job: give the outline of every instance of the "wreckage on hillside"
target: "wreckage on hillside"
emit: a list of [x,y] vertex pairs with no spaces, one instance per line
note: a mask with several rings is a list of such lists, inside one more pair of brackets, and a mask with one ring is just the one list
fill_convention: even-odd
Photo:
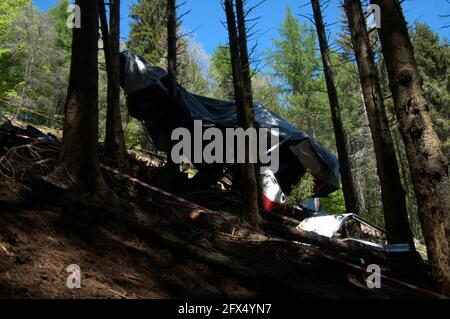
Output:
[[[126,51],[122,56],[122,84],[127,94],[128,105],[131,115],[144,122],[157,148],[162,151],[169,152],[172,128],[183,127],[191,130],[194,121],[201,120],[206,127],[231,128],[235,127],[237,122],[234,103],[216,100],[191,94],[182,87],[178,87],[180,97],[176,104],[169,99],[165,85],[166,75],[164,70],[152,67],[140,57]],[[253,109],[257,126],[268,128],[278,128],[280,137],[278,144],[269,146],[280,148],[280,169],[275,172],[265,166],[261,171],[264,183],[265,211],[271,212],[284,207],[284,194],[289,194],[292,185],[297,184],[307,169],[312,172],[316,180],[316,196],[324,196],[338,189],[339,183],[338,165],[335,156],[312,139],[297,130],[284,120],[269,111],[256,102]],[[410,250],[409,245],[387,245],[386,232],[353,214],[331,215],[321,212],[309,211],[305,209],[298,219],[290,219],[300,232],[311,232],[337,241],[362,245],[368,249],[391,253],[404,253]],[[50,144],[59,143],[59,139],[51,134],[46,134],[31,125],[23,128],[0,114],[0,136],[6,149],[34,141],[43,141]],[[226,174],[226,164],[195,164],[200,174],[205,177],[204,181],[213,185]],[[273,217],[279,214],[268,214]]]
[[[237,127],[237,116],[235,104],[231,102],[218,100],[189,93],[183,86],[178,85],[178,101],[173,101],[169,96],[167,86],[167,72],[160,68],[153,66],[140,56],[129,51],[123,51],[121,55],[121,84],[127,97],[127,103],[130,115],[142,122],[145,126],[156,148],[161,151],[170,153],[172,131],[176,128],[194,129],[194,122],[200,120],[205,129],[212,127],[223,129]],[[308,169],[313,175],[316,183],[315,196],[324,197],[339,189],[339,166],[336,156],[307,135],[301,132],[285,120],[271,112],[259,103],[254,103],[253,112],[256,128],[278,129],[279,135],[279,141],[277,145],[270,145],[271,150],[278,148],[279,154],[279,169],[275,173],[268,167],[263,167],[261,171],[264,187],[263,193],[266,211],[271,211],[283,205],[285,195],[290,193],[293,185],[298,183]],[[199,176],[203,176],[211,186],[224,176],[225,164],[195,164]]]

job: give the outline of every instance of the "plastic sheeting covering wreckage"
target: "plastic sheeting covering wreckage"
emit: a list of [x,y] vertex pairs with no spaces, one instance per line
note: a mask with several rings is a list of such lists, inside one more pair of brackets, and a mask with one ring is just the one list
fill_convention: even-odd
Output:
[[[178,98],[176,102],[170,99],[166,85],[168,72],[160,68],[153,66],[140,56],[129,51],[123,51],[121,55],[121,85],[125,92],[130,115],[143,122],[156,147],[161,151],[170,152],[170,138],[173,129],[181,127],[192,129],[194,121],[201,120],[204,127],[232,128],[237,126],[237,114],[234,102],[217,100],[189,93],[183,86],[178,85]],[[259,103],[254,103],[253,108],[254,121],[257,128],[279,129],[279,144],[271,147],[279,147],[280,161],[279,170],[275,173],[266,168],[262,170],[266,210],[271,211],[284,201],[284,194],[289,194],[293,185],[296,185],[307,170],[311,171],[316,181],[316,197],[323,197],[339,189],[339,164],[335,155],[280,117],[271,112]]]

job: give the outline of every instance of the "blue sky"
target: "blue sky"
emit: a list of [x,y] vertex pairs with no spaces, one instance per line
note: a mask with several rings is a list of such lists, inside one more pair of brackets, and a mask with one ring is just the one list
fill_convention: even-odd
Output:
[[[225,15],[220,4],[221,0],[187,0],[187,4],[181,9],[182,11],[191,10],[190,14],[184,17],[183,27],[187,30],[195,30],[193,36],[199,43],[203,45],[207,53],[210,55],[218,44],[226,42],[227,36],[226,31],[220,21],[224,21]],[[266,2],[254,12],[254,16],[261,16],[258,27],[261,33],[258,39],[258,51],[262,52],[271,46],[271,39],[277,36],[278,25],[282,22],[287,5],[291,6],[296,14],[310,14],[311,10],[310,5],[305,5],[310,1],[306,0],[266,0]],[[417,20],[426,22],[431,26],[434,31],[438,32],[443,36],[450,38],[450,28],[444,29],[441,27],[450,23],[439,16],[449,12],[450,8],[446,0],[406,0],[403,6],[407,20],[411,23]],[[129,21],[128,14],[130,5],[138,0],[122,0],[122,40],[126,40],[129,32]],[[339,0],[331,0],[331,3],[326,12],[326,19],[328,23],[335,23],[342,13],[338,8]],[[33,0],[33,3],[42,10],[46,11],[50,8],[55,6],[58,0]],[[330,27],[329,31],[332,35],[338,31],[340,23]],[[260,0],[251,0],[256,4]],[[300,16],[299,19],[304,21],[306,19]]]

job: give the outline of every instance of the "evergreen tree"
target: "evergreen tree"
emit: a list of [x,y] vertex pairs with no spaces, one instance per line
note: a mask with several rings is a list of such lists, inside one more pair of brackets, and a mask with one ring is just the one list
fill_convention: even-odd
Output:
[[[14,112],[18,115],[24,110],[32,111],[39,114],[53,116],[59,104],[58,99],[62,93],[61,84],[62,80],[60,76],[63,72],[60,68],[63,61],[63,52],[56,46],[57,36],[56,28],[46,14],[42,13],[33,6],[26,6],[18,14],[8,30],[8,34],[4,36],[5,42],[5,46],[9,51],[10,57],[14,63],[8,67],[7,73],[12,74],[16,74],[20,76],[20,82],[13,87],[14,93],[9,96],[9,103],[15,107]],[[44,41],[45,46],[41,45]]]
[[231,60],[230,54],[228,46],[221,44],[214,51],[211,57],[211,64],[209,72],[211,77],[214,82],[215,86],[212,93],[215,98],[222,99],[231,99],[234,95],[234,89],[232,81],[232,77]]
[[[167,20],[166,0],[140,0],[131,6],[130,18],[132,19],[128,45],[129,49],[140,55],[152,64],[163,68],[168,69],[167,58],[168,53]],[[180,29],[182,21],[177,20],[176,30],[177,34],[177,79],[178,83],[184,86],[190,91],[194,93],[207,95],[208,91],[208,82],[204,71],[199,64],[199,46],[192,38],[180,36]]]
[[[234,94],[234,90],[232,80],[231,60],[229,50],[227,46],[222,44],[217,47],[213,53],[209,70],[210,76],[214,83],[211,94],[214,98],[227,100],[233,98]],[[255,73],[252,78],[254,100],[260,103],[266,107],[271,111],[280,115],[284,112],[281,107],[279,96],[279,88],[273,84],[276,81],[272,75],[265,73]]]
[[304,23],[300,23],[293,14],[291,8],[287,6],[285,19],[279,29],[279,39],[273,39],[274,48],[266,52],[266,62],[274,71],[274,76],[277,80],[280,91],[284,99],[284,103],[287,109],[285,114],[290,121],[301,130],[305,131],[327,147],[335,148],[334,137],[330,137],[331,125],[329,108],[325,91],[325,82],[320,73],[320,57],[317,53],[317,43],[315,33],[311,31],[313,26]]
[[166,43],[167,37],[167,25],[166,0],[140,0],[131,6],[130,18],[132,19],[130,26],[131,28],[129,36],[128,47],[154,65],[160,65],[164,59],[167,51],[167,47]]
[[31,0],[2,0],[0,3],[0,106],[6,106],[10,98],[16,95],[15,92],[15,87],[21,82],[22,78],[20,71],[16,69],[12,69],[11,66],[18,62],[17,56],[14,55],[10,48],[7,48],[7,43],[11,41],[10,33],[13,22],[16,19],[17,15],[21,13],[25,7],[31,6]]
[[417,21],[411,33],[411,40],[415,50],[414,51],[417,64],[424,81],[424,89],[425,95],[431,106],[431,111],[434,127],[442,142],[444,152],[450,161],[450,79],[449,75],[450,71],[450,50],[448,41],[445,37],[441,42],[439,35],[433,32],[428,25]]
[[67,21],[69,14],[67,10],[70,4],[70,0],[60,0],[56,7],[49,9],[48,14],[49,17],[53,22],[56,28],[57,36],[57,47],[65,51],[65,60],[67,64],[70,62],[71,47],[72,37],[72,30],[67,27]]

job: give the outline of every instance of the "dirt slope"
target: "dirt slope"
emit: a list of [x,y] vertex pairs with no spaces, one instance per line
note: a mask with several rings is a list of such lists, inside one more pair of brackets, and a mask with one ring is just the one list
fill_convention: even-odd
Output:
[[[82,209],[66,203],[62,205],[57,200],[43,197],[24,186],[1,183],[0,191],[0,298],[223,298],[285,297],[326,298],[382,298],[423,297],[407,290],[389,286],[379,290],[367,290],[362,275],[318,258],[309,248],[294,250],[276,241],[247,241],[205,232],[187,231],[165,223],[158,225],[152,221],[152,226],[163,232],[172,232],[212,252],[220,252],[250,266],[257,266],[258,271],[275,272],[280,279],[293,282],[299,289],[294,292],[285,287],[268,282],[263,278],[259,281],[250,280],[194,260],[184,252],[148,238],[139,238],[115,217],[108,216],[108,210]],[[71,264],[79,264],[82,272],[82,289],[71,290],[66,287],[67,274],[64,269]]]
[[[107,216],[96,219],[96,211],[70,212],[61,207],[51,207],[42,200],[29,200],[30,196],[29,190],[18,185],[0,184],[0,297],[5,298],[147,298],[208,297],[257,297],[257,292],[244,288],[236,281],[211,270],[206,266],[147,241],[143,241],[129,233],[120,226],[109,222]],[[66,287],[66,280],[69,274],[65,270],[69,264],[79,264],[82,272],[82,289],[71,290]]]
[[[0,298],[265,298],[424,298],[422,294],[385,282],[381,289],[367,289],[364,274],[330,262],[317,255],[318,248],[297,245],[266,234],[257,234],[240,229],[232,236],[213,218],[192,218],[197,212],[176,204],[161,196],[105,173],[105,179],[116,195],[107,202],[65,190],[41,177],[52,168],[42,168],[43,163],[53,166],[57,155],[40,142],[33,145],[32,152],[16,154],[15,166],[19,168],[13,177],[2,162],[0,185]],[[66,267],[75,263],[81,267],[82,288],[73,290],[66,288]],[[6,150],[18,145],[26,145],[36,142],[10,138],[2,140],[0,135],[0,158],[5,159]],[[210,195],[194,199],[214,209],[228,209],[226,200]],[[134,161],[130,173],[137,173],[141,179],[147,178],[147,171],[153,171],[157,168]],[[42,156],[49,156],[48,161],[42,162]]]

